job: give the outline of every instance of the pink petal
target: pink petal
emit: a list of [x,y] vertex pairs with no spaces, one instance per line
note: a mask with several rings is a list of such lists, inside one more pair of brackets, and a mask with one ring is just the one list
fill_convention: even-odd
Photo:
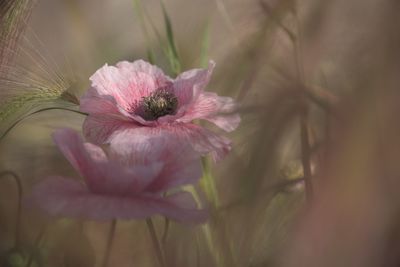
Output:
[[185,122],[190,122],[195,119],[205,119],[215,124],[219,127],[226,131],[230,132],[237,128],[240,122],[240,115],[233,113],[237,106],[233,99],[229,97],[221,97],[214,93],[208,92],[202,92],[196,100],[192,102],[190,106],[186,110],[185,115],[178,119],[176,121]]
[[[71,164],[81,175],[87,179],[89,186],[93,186],[90,190],[97,190],[95,184],[104,179],[104,174],[103,176],[104,169],[93,161],[85,147],[83,141],[77,133],[71,129],[62,129],[56,131],[53,135],[53,139],[60,150]],[[101,155],[101,153],[96,148],[96,158],[101,159],[100,162],[104,162],[105,155]],[[93,152],[95,150],[93,146],[92,148]]]
[[[187,142],[194,148],[194,150],[203,155],[210,153],[215,161],[222,159],[231,149],[231,141],[223,136],[218,135],[207,129],[197,125],[189,123],[173,123],[175,124],[162,125],[155,127],[143,127],[126,129],[122,130],[110,137],[111,143],[116,143],[121,142],[118,150],[123,152],[124,148],[128,149],[125,154],[127,154],[129,150],[122,140],[129,140],[134,138],[137,140],[142,140],[145,138],[156,135],[156,136],[165,135],[166,137],[172,134],[173,138],[177,138],[182,146]],[[163,146],[161,142],[157,146]],[[153,149],[153,153],[158,150]]]
[[87,113],[92,114],[120,114],[117,107],[117,103],[115,99],[112,95],[100,95],[95,88],[89,88],[85,94],[81,97],[80,102],[80,110]]
[[121,72],[129,74],[133,72],[140,72],[145,73],[152,77],[153,78],[155,82],[157,87],[161,87],[170,82],[172,82],[171,78],[164,74],[162,70],[156,66],[152,65],[149,63],[143,60],[137,60],[133,62],[123,61],[116,64],[116,65],[121,71]]
[[159,87],[158,83],[159,81],[149,73],[136,71],[133,67],[132,69],[124,68],[123,69],[112,66],[105,65],[89,78],[92,82],[92,86],[100,96],[113,96],[117,104],[121,106],[126,110],[130,111],[137,103],[144,96],[148,95]]
[[203,155],[210,153],[214,161],[220,160],[227,155],[231,148],[231,141],[227,138],[223,136],[215,134],[215,133],[203,127],[194,124],[188,123],[182,124],[176,124],[164,127],[172,132],[173,132],[179,136],[184,140],[188,141],[193,147],[197,151]]
[[92,192],[101,193],[124,194],[130,194],[139,192],[143,190],[158,177],[163,167],[162,163],[153,161],[144,168],[140,165],[124,166],[120,164],[122,162],[111,161],[107,158],[103,150],[98,146],[88,143],[84,143],[77,133],[70,129],[65,129],[55,132],[54,137],[56,143],[62,152],[74,167],[84,177],[89,188]]
[[154,192],[160,192],[183,185],[196,183],[201,178],[202,174],[202,168],[201,161],[199,155],[189,144],[185,145],[180,139],[179,142],[171,143],[170,148],[163,153],[163,156],[166,160],[164,168],[159,178],[154,180],[146,189],[147,191]]
[[143,164],[144,166],[159,161],[164,163],[163,169],[160,173],[159,177],[149,184],[146,190],[152,192],[161,192],[173,187],[184,184],[190,184],[196,182],[200,178],[202,173],[199,153],[193,150],[189,143],[169,131],[160,129],[153,131],[148,128],[144,128],[132,129],[121,131],[113,135],[110,148],[111,148],[110,156],[117,160],[123,159],[128,161],[127,165],[134,165]]
[[208,216],[208,212],[204,209],[197,209],[197,204],[193,197],[190,193],[186,192],[179,192],[172,195],[168,196],[164,198],[166,203],[166,206],[161,207],[160,214],[180,222],[189,223],[203,223],[207,220]]
[[83,134],[87,140],[96,144],[103,144],[109,142],[109,137],[115,132],[122,129],[139,127],[139,125],[134,122],[122,117],[105,114],[95,114],[93,115],[89,115],[85,120],[83,126]]
[[109,195],[92,193],[82,184],[77,181],[60,177],[52,177],[43,181],[33,188],[31,198],[34,202],[46,212],[51,215],[99,220],[122,219],[143,219],[158,214],[166,216],[170,218],[184,222],[195,223],[203,222],[207,217],[205,210],[198,210],[194,208],[195,203],[192,197],[186,193],[178,193],[166,198],[150,196],[139,195],[135,197]]
[[181,73],[175,80],[173,85],[174,89],[174,92],[178,99],[179,107],[185,106],[195,99],[196,99],[200,92],[206,87],[210,80],[212,72],[215,66],[215,62],[211,61],[209,63],[208,69],[194,69]]

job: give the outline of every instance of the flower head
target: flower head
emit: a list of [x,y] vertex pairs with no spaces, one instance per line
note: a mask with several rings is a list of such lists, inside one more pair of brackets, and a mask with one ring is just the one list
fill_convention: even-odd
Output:
[[208,69],[195,69],[182,73],[175,79],[170,78],[158,68],[142,60],[138,60],[132,63],[124,61],[118,63],[115,67],[106,65],[99,69],[90,79],[92,83],[90,88],[81,100],[81,110],[89,114],[83,126],[84,135],[92,142],[98,144],[109,143],[121,132],[134,134],[137,129],[144,129],[149,134],[154,134],[161,130],[171,132],[192,144],[195,149],[204,154],[211,152],[215,160],[222,157],[231,149],[230,140],[205,128],[191,123],[196,119],[204,119],[211,122],[226,131],[234,131],[240,122],[239,114],[235,113],[236,105],[231,97],[221,97],[214,93],[203,91],[208,83],[215,64],[210,62]]
[[57,176],[48,178],[34,187],[32,193],[33,200],[43,209],[52,215],[71,217],[78,217],[101,220],[112,219],[138,219],[145,218],[158,214],[183,222],[203,222],[206,217],[206,212],[196,208],[196,204],[191,194],[187,192],[181,191],[165,195],[169,190],[178,186],[195,182],[201,177],[201,168],[199,155],[193,152],[191,146],[182,144],[174,137],[164,133],[158,136],[148,136],[140,132],[136,134],[134,139],[122,135],[111,143],[107,150],[90,143],[84,143],[77,133],[69,129],[63,129],[56,132],[53,136],[56,144],[75,169],[84,177],[84,183],[74,179]]

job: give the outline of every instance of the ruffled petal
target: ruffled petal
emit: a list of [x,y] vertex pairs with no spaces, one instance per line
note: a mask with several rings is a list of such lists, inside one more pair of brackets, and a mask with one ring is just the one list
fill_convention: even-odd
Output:
[[90,142],[97,144],[103,144],[109,142],[109,137],[115,132],[122,129],[139,127],[139,125],[133,121],[127,119],[127,118],[110,114],[109,115],[105,114],[101,115],[102,114],[95,114],[93,115],[89,115],[85,120],[83,124],[83,133],[86,139]]
[[50,177],[37,185],[32,189],[32,193],[29,199],[50,215],[98,220],[125,219],[145,219],[157,214],[166,216],[172,219],[189,223],[197,223],[204,222],[207,217],[206,211],[196,209],[192,196],[187,193],[177,193],[168,197],[159,197],[139,195],[134,197],[132,196],[123,196],[100,194],[95,194],[91,192],[81,183],[72,179],[68,179],[61,177]]
[[[142,191],[158,177],[163,168],[164,164],[159,161],[154,161],[150,162],[145,166],[139,164],[124,165],[121,160],[111,160],[107,157],[102,148],[90,143],[84,143],[77,133],[70,129],[63,129],[55,132],[54,137],[56,143],[62,152],[74,167],[85,179],[90,191],[97,193],[120,194],[124,195],[137,193]],[[136,151],[140,154],[142,151]]]
[[[186,143],[190,144],[195,151],[202,155],[206,155],[210,153],[215,162],[227,155],[231,148],[231,141],[225,137],[217,134],[207,129],[197,125],[189,123],[173,123],[175,124],[162,125],[155,127],[142,127],[126,129],[122,130],[110,137],[111,143],[115,143],[123,139],[128,140],[132,139],[139,140],[144,140],[156,135],[157,136],[164,136],[167,140],[167,141],[159,142],[157,146],[161,147],[168,142],[168,136],[172,138],[178,138],[181,147]],[[118,146],[119,148],[114,150],[123,151],[125,148],[127,155],[130,150],[122,141]],[[155,151],[163,151],[160,149],[149,149],[149,153],[159,153]],[[153,155],[150,158],[157,156]],[[145,145],[145,142],[141,143]]]
[[153,162],[163,162],[164,166],[157,179],[148,185],[145,190],[153,193],[157,192],[161,192],[180,185],[187,184],[191,184],[197,182],[202,173],[200,154],[194,150],[190,143],[183,139],[178,135],[162,128],[142,127],[143,128],[129,129],[120,131],[112,136],[110,146],[110,156],[116,160],[125,160],[124,165],[134,165],[143,164],[143,168]]
[[236,103],[232,98],[228,97],[221,97],[214,93],[208,92],[202,92],[196,100],[192,102],[190,106],[186,110],[185,114],[180,118],[176,121],[183,122],[190,122],[195,119],[205,119],[215,124],[222,129],[229,132],[235,130],[238,126],[240,122],[240,117],[238,114],[234,113],[237,107]]
[[71,164],[82,176],[86,178],[89,188],[94,191],[98,190],[96,184],[101,182],[104,178],[104,155],[101,155],[99,151],[93,147],[91,147],[92,152],[96,150],[96,158],[100,160],[99,164],[94,162],[84,145],[82,138],[72,129],[60,129],[53,133],[53,138],[55,142],[59,149]]
[[223,136],[217,134],[203,127],[194,124],[188,123],[182,123],[165,127],[169,130],[175,133],[183,139],[188,141],[193,147],[197,151],[203,155],[206,155],[210,153],[214,161],[218,161],[225,157],[231,149],[231,141],[227,138]]
[[197,204],[193,197],[191,193],[185,192],[179,192],[172,195],[168,196],[163,199],[165,204],[161,207],[159,213],[167,217],[182,223],[204,223],[208,218],[208,211],[205,209],[197,209]]
[[147,96],[159,87],[158,82],[152,75],[144,72],[135,71],[135,68],[130,69],[124,68],[122,69],[112,66],[105,65],[94,73],[90,78],[92,88],[101,96],[112,96],[118,105],[129,111],[133,111],[133,110],[142,97]]
[[112,95],[100,95],[95,88],[89,88],[85,94],[81,97],[80,102],[80,110],[89,114],[120,114],[117,107],[117,103],[115,99]]
[[172,82],[172,79],[163,73],[163,71],[159,68],[143,60],[137,60],[133,62],[123,61],[116,64],[116,65],[124,74],[129,75],[133,72],[140,72],[145,73],[153,78],[157,87],[162,87],[171,82]]
[[207,69],[194,69],[181,73],[175,80],[173,85],[174,93],[178,97],[179,108],[184,107],[189,104],[198,97],[198,96],[207,85],[209,83],[213,70],[215,66],[215,62],[210,61]]
[[202,168],[200,154],[191,147],[189,143],[183,142],[180,139],[179,142],[171,143],[168,150],[163,152],[163,158],[166,159],[163,171],[161,173],[158,179],[155,179],[146,189],[146,190],[154,193],[161,192],[180,186],[190,184],[195,184],[202,177]]

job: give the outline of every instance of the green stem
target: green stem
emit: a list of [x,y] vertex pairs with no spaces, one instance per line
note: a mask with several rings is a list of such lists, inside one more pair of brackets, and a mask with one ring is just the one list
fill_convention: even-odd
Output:
[[146,220],[146,221],[148,228],[152,241],[154,248],[156,252],[157,258],[161,267],[166,267],[165,260],[161,246],[158,240],[154,225],[151,219],[152,218],[150,218]]
[[300,115],[300,131],[301,153],[301,157],[304,175],[305,183],[305,191],[307,200],[310,201],[313,195],[312,179],[311,162],[311,151],[309,138],[308,123],[309,109],[307,101],[307,92],[304,88],[306,87],[306,81],[305,74],[302,63],[302,34],[300,26],[300,21],[298,17],[297,7],[295,7],[294,12],[297,28],[297,34],[298,36],[293,43],[294,47],[297,75],[301,86],[303,91],[300,101],[301,106]]
[[103,260],[102,267],[107,267],[108,265],[112,247],[112,245],[115,233],[117,221],[115,218],[114,220],[112,220],[109,232],[107,239],[105,254],[105,256]]
[[52,107],[48,108],[43,108],[29,114],[19,119],[12,124],[0,137],[0,141],[16,126],[22,121],[28,118],[33,115],[44,111],[53,110],[63,110],[72,112],[87,116],[89,114],[80,111],[66,108],[58,107]]
[[304,106],[300,117],[301,144],[302,161],[304,176],[306,195],[307,200],[311,200],[313,196],[312,176],[311,167],[311,152],[309,140],[309,135],[307,122],[308,120],[308,110],[307,106]]
[[11,171],[2,171],[4,172],[0,172],[0,177],[6,176],[10,176],[14,178],[15,183],[17,187],[18,198],[17,205],[16,221],[15,232],[15,242],[14,247],[17,248],[20,244],[20,236],[21,220],[22,200],[23,189],[21,180],[17,174]]
[[164,231],[162,237],[162,241],[161,241],[164,248],[165,248],[168,235],[170,223],[170,221],[166,216],[165,218],[164,227]]
[[[45,235],[46,230],[46,226],[42,228],[34,242],[34,248],[39,249],[40,244],[43,239],[43,238]],[[30,267],[32,265],[34,257],[34,252],[30,253],[26,266],[26,267]]]

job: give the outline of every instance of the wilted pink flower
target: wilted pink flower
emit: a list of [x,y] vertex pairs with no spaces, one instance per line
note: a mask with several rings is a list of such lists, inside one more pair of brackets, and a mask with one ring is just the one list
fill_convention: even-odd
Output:
[[91,143],[84,143],[78,134],[70,129],[63,129],[56,132],[53,136],[56,144],[75,169],[84,177],[84,183],[75,179],[56,176],[47,178],[33,188],[31,197],[36,204],[51,215],[84,218],[100,220],[113,219],[136,219],[147,218],[153,215],[159,214],[181,222],[203,222],[206,218],[206,210],[199,210],[191,194],[187,192],[180,191],[165,195],[167,191],[180,185],[194,183],[201,177],[201,167],[199,155],[193,152],[190,145],[185,146],[179,143],[177,139],[165,134],[158,136],[146,136],[140,131],[135,135],[135,139],[126,139],[125,136],[121,136],[111,143],[107,151]]
[[204,154],[211,152],[215,160],[224,156],[231,149],[230,140],[205,128],[192,123],[194,119],[204,119],[211,122],[226,131],[233,131],[238,125],[240,121],[239,115],[234,113],[236,105],[231,97],[221,97],[214,93],[203,91],[208,83],[215,64],[210,61],[208,69],[193,69],[179,75],[176,79],[172,79],[163,73],[159,68],[139,59],[132,63],[124,61],[118,63],[116,67],[106,65],[99,69],[90,79],[92,83],[91,87],[81,99],[81,110],[89,114],[83,125],[84,135],[92,142],[97,144],[108,143],[115,137],[114,133],[122,131],[133,132],[139,128],[144,128],[149,134],[162,130],[169,131],[190,142],[196,150]]

